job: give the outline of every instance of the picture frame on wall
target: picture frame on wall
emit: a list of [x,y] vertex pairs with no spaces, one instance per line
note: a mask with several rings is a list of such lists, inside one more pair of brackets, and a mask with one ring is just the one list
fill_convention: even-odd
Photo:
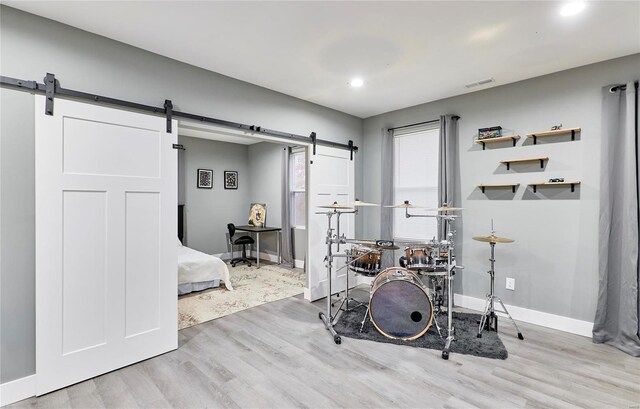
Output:
[[213,171],[209,169],[197,169],[197,188],[204,189],[212,189],[213,185]]
[[232,190],[238,189],[238,172],[236,171],[224,171],[224,188],[227,189],[234,189]]

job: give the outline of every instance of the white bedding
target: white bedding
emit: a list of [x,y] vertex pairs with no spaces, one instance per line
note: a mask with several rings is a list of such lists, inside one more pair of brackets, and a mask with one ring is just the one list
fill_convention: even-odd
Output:
[[229,271],[225,262],[216,256],[209,255],[179,244],[178,247],[178,284],[198,283],[209,282],[217,279],[223,281],[228,290],[233,290],[230,280]]

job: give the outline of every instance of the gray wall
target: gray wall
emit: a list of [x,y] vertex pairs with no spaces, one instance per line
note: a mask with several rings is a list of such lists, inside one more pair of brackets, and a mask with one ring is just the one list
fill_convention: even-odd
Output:
[[[362,123],[361,119],[208,71],[4,6],[0,6],[0,74],[6,76],[42,81],[46,72],[55,73],[63,87],[90,92],[162,107],[164,99],[171,99],[176,110],[204,114],[228,120],[254,124],[267,128],[306,135],[315,130],[319,138],[342,142],[352,139],[358,147],[362,145]],[[0,278],[2,285],[0,340],[3,350],[0,366],[0,382],[4,383],[34,373],[34,326],[35,312],[34,289],[34,210],[33,96],[22,92],[4,89],[0,91],[2,103],[2,134],[0,139],[2,186],[2,207],[0,217],[2,222],[1,265]],[[357,161],[357,187],[361,179],[361,164]],[[10,352],[4,353],[4,348],[10,348]]]
[[[500,245],[496,249],[497,292],[505,302],[513,305],[582,320],[593,321],[598,287],[598,227],[601,126],[601,87],[640,78],[640,54],[631,56],[417,106],[369,118],[364,121],[365,144],[362,152],[365,200],[380,202],[380,131],[382,127],[390,127],[438,118],[440,114],[457,114],[462,117],[459,122],[459,151],[461,162],[461,182],[464,229],[462,236],[455,239],[463,245],[462,258],[465,269],[457,278],[456,292],[480,298],[487,293],[489,281],[488,271],[489,245],[471,240],[472,236],[489,234],[492,217],[498,234],[514,238],[516,243]],[[485,150],[472,142],[478,128],[497,125],[522,136],[531,132],[547,130],[560,122],[566,127],[582,127],[582,136],[573,143],[565,137],[546,140],[534,146],[523,139],[514,147],[492,145]],[[553,177],[581,180],[582,184],[575,194],[564,188],[551,188],[535,194],[523,184],[544,181]],[[508,172],[499,160],[547,155],[550,159],[543,172],[536,164],[515,166]],[[364,208],[363,237],[377,237],[379,233],[379,210]],[[512,181],[522,183],[514,196],[504,190],[494,190],[483,195],[476,186],[481,183],[499,183]],[[505,290],[506,276],[516,278],[515,292]]]
[[[249,157],[250,171],[248,175],[251,187],[249,195],[250,203],[263,203],[267,204],[267,215],[266,222],[267,226],[282,226],[281,220],[282,204],[282,194],[281,190],[282,182],[282,152],[284,145],[265,142],[249,145]],[[277,248],[277,235],[273,234],[264,234],[261,238],[261,252],[276,254]],[[248,208],[246,211],[248,215]]]
[[[247,145],[229,143],[189,137],[179,136],[179,143],[184,144],[185,186],[185,245],[208,254],[219,254],[228,252],[227,237],[227,223],[244,224],[247,220],[250,187],[248,178],[249,170],[248,149]],[[213,169],[213,189],[202,189],[197,187],[197,169]],[[225,190],[223,176],[225,170],[237,170],[239,175],[238,190]]]

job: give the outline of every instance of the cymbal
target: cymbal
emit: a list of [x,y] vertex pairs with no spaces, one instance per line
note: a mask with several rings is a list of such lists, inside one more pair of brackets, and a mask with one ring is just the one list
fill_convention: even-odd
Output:
[[356,198],[354,202],[351,203],[351,205],[355,207],[362,206],[380,206],[379,204],[363,202]]
[[430,208],[425,210],[430,211],[440,211],[438,212],[445,211],[460,211],[465,209],[466,208],[455,207],[451,207],[444,205],[446,206],[444,206],[437,208]]
[[353,208],[347,205],[339,204],[337,202],[333,202],[335,203],[328,205],[324,205],[316,206],[320,208],[337,209],[351,209]]
[[492,234],[493,235],[487,236],[479,236],[473,237],[474,240],[482,242],[495,243],[511,243],[515,241],[515,240],[508,238],[496,236]]
[[404,203],[396,205],[391,205],[385,206],[383,207],[390,208],[406,208],[404,209],[413,208],[424,208],[424,206],[416,206],[410,203],[408,202],[410,201],[404,201]]
[[340,205],[343,206],[362,207],[369,207],[380,206],[379,204],[369,203],[361,201],[360,200],[356,198],[354,202]]

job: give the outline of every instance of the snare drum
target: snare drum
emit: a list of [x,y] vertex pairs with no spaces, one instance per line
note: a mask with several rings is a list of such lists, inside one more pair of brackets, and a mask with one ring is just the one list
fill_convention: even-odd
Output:
[[405,263],[407,269],[414,270],[425,270],[432,266],[432,259],[433,249],[430,247],[421,245],[419,246],[410,246],[405,248],[405,255],[406,259]]
[[428,289],[414,272],[403,268],[393,267],[384,270],[373,280],[369,305],[369,315],[372,323],[381,334],[389,338],[407,340],[412,340],[418,338],[427,332],[432,323],[433,317],[433,306],[428,293]]
[[381,268],[381,257],[382,251],[380,250],[362,246],[354,246],[351,250],[352,259],[349,263],[349,269],[357,273],[369,276],[373,276],[379,273]]

